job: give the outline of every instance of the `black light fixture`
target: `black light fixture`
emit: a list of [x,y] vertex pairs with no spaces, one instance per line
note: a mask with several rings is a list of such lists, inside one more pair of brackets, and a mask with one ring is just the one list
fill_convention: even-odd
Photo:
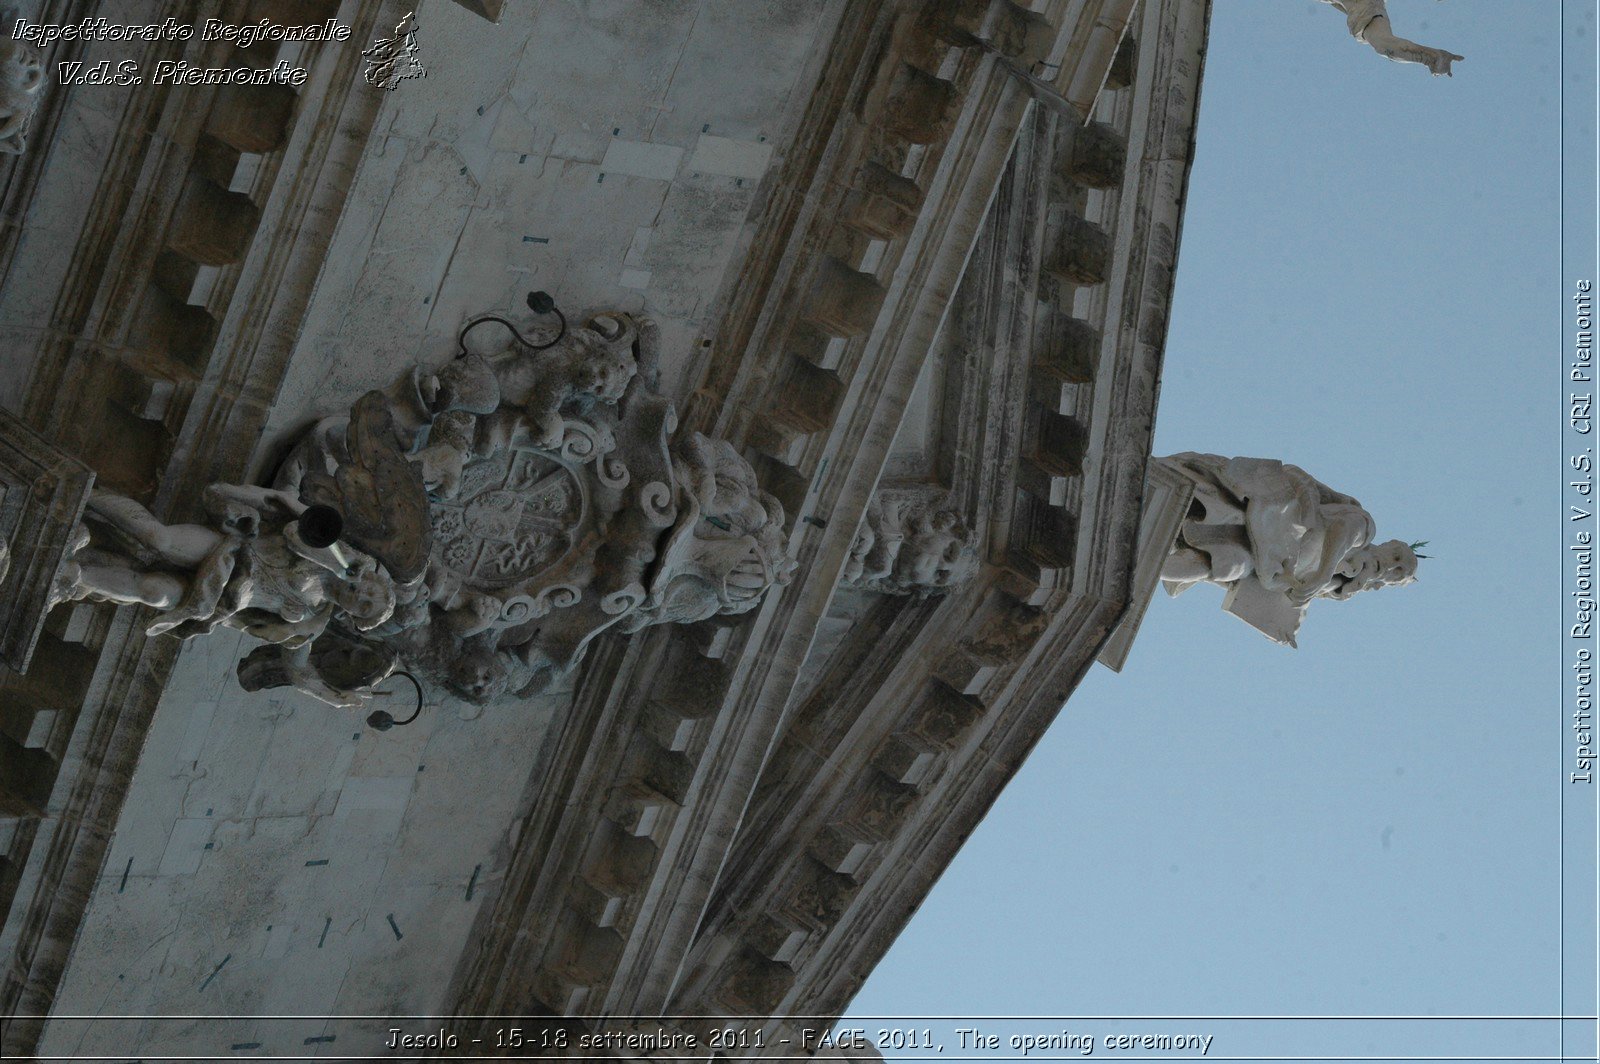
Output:
[[387,710],[376,710],[367,716],[366,723],[376,731],[383,732],[395,727],[405,726],[415,721],[419,716],[424,703],[424,694],[421,684],[411,673],[404,671],[397,671],[391,675],[402,676],[409,680],[416,690],[417,704],[415,711],[408,717],[402,720],[396,720]]
[[539,315],[555,314],[559,322],[559,328],[555,337],[543,343],[536,343],[523,336],[514,324],[507,319],[496,315],[485,315],[469,321],[462,329],[458,338],[458,358],[467,355],[466,339],[471,330],[480,324],[495,322],[504,325],[520,344],[532,350],[543,350],[553,346],[563,338],[567,330],[567,322],[564,315],[556,306],[553,298],[547,291],[531,291],[525,299],[529,308]]
[[308,546],[320,549],[332,546],[339,538],[343,531],[344,521],[342,514],[332,506],[317,504],[308,507],[298,518],[298,528],[300,539]]

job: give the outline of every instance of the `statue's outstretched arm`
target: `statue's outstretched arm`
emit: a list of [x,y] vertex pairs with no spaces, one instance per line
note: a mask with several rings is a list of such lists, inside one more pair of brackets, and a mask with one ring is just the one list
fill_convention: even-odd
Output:
[[305,648],[325,630],[333,611],[331,605],[325,604],[309,616],[298,621],[286,620],[265,610],[251,609],[231,615],[224,623],[269,643],[284,644],[293,648]]
[[1451,62],[1464,60],[1463,56],[1439,49],[1419,44],[1393,34],[1387,16],[1379,16],[1369,24],[1362,37],[1379,54],[1394,61],[1415,63],[1426,66],[1434,76],[1453,76]]
[[1436,76],[1452,76],[1451,63],[1465,58],[1447,51],[1422,45],[1394,34],[1387,13],[1385,0],[1323,0],[1341,9],[1346,14],[1349,31],[1357,40],[1365,42],[1381,55],[1394,61],[1415,63],[1426,66]]

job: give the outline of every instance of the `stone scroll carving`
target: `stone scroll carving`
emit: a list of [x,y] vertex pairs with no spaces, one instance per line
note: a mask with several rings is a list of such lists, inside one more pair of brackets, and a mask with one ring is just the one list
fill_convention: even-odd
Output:
[[1322,0],[1337,8],[1346,15],[1349,32],[1355,39],[1371,46],[1378,54],[1397,62],[1416,63],[1425,66],[1436,76],[1452,76],[1451,64],[1455,61],[1463,61],[1465,57],[1441,49],[1425,46],[1398,36],[1392,32],[1384,0]]
[[1277,642],[1292,646],[1307,606],[1317,598],[1343,600],[1365,590],[1408,584],[1415,579],[1419,557],[1411,546],[1396,539],[1374,545],[1375,523],[1357,500],[1327,487],[1297,467],[1271,459],[1237,458],[1187,452],[1154,460],[1195,482],[1193,499],[1159,575],[1169,594],[1176,595],[1201,582],[1217,583],[1229,590],[1224,606]]
[[928,484],[910,487],[885,487],[874,496],[854,540],[842,577],[844,584],[866,590],[898,594],[933,594],[967,578],[977,569],[972,532],[943,489]]
[[0,154],[20,154],[25,150],[28,126],[37,108],[44,79],[43,61],[39,51],[26,43],[7,36],[0,36]]
[[[576,666],[596,636],[749,611],[769,588],[788,582],[795,564],[786,552],[783,510],[731,445],[695,433],[675,439],[675,409],[655,388],[659,355],[654,325],[604,313],[542,350],[522,342],[492,358],[467,353],[433,373],[420,367],[385,391],[369,392],[347,416],[323,420],[294,444],[270,488],[217,486],[207,492],[207,525],[163,526],[133,501],[99,493],[91,500],[86,542],[60,592],[63,596],[143,603],[160,611],[149,630],[187,636],[227,624],[265,639],[239,666],[246,689],[292,686],[336,706],[359,706],[366,690],[402,665],[480,704],[508,691],[533,694]],[[312,507],[343,515],[340,539],[327,549],[310,545],[302,529]]]

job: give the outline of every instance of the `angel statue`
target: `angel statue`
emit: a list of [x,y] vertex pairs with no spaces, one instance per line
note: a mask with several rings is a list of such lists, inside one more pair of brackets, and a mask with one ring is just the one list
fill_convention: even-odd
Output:
[[1240,458],[1185,452],[1157,460],[1189,477],[1196,484],[1192,504],[1159,574],[1169,594],[1176,595],[1201,582],[1219,583],[1230,591],[1225,607],[1278,642],[1292,646],[1306,607],[1316,598],[1345,600],[1362,591],[1414,582],[1419,557],[1413,546],[1397,540],[1374,544],[1375,522],[1357,500],[1327,487],[1296,466],[1269,459]]
[[1440,49],[1425,46],[1398,36],[1392,32],[1386,9],[1385,0],[1322,0],[1336,7],[1346,15],[1349,31],[1356,40],[1368,44],[1380,55],[1397,62],[1415,63],[1426,66],[1436,76],[1452,76],[1451,62],[1464,60],[1463,56]]
[[[92,494],[73,554],[57,586],[55,601],[83,599],[149,606],[160,612],[146,632],[188,638],[227,625],[268,643],[252,652],[239,672],[246,689],[292,686],[334,706],[359,707],[369,687],[393,670],[398,660],[381,636],[401,623],[408,605],[426,590],[423,583],[431,537],[421,477],[402,452],[390,399],[372,391],[356,403],[329,448],[333,468],[302,469],[295,490],[231,484],[211,485],[203,494],[206,524],[164,524],[136,500],[102,490]],[[312,535],[304,527],[315,507],[338,514],[333,536],[325,528]]]

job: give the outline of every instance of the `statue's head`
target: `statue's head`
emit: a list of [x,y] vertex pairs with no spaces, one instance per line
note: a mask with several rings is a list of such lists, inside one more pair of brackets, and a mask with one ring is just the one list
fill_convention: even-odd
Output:
[[1399,540],[1391,540],[1383,543],[1364,547],[1352,553],[1343,568],[1344,584],[1327,594],[1329,598],[1346,599],[1358,592],[1389,586],[1401,586],[1415,581],[1420,558],[1411,545]]
[[579,385],[583,391],[601,401],[614,402],[622,397],[637,370],[636,362],[630,351],[607,350],[587,360],[580,371]]
[[969,546],[971,536],[961,515],[954,510],[941,508],[917,513],[906,530],[906,540],[895,559],[893,569],[893,581],[903,587],[929,591],[947,587],[963,578],[975,562]]
[[1387,585],[1409,584],[1415,580],[1420,558],[1413,546],[1398,540],[1390,540],[1373,548],[1374,554],[1380,566],[1380,575],[1383,583]]
[[0,37],[0,84],[31,94],[38,91],[43,82],[43,64],[41,55],[35,48],[23,42],[7,37]]
[[394,582],[386,570],[369,557],[358,560],[347,577],[334,580],[329,593],[334,602],[349,618],[354,627],[361,631],[369,631],[387,622],[395,611],[397,600]]
[[447,684],[452,691],[473,704],[481,705],[489,702],[506,691],[509,683],[509,671],[500,653],[486,644],[468,643],[450,661]]
[[638,364],[632,349],[638,336],[638,327],[625,315],[601,314],[572,334],[571,338],[581,349],[573,383],[580,394],[605,402],[615,402],[622,397],[638,371]]

